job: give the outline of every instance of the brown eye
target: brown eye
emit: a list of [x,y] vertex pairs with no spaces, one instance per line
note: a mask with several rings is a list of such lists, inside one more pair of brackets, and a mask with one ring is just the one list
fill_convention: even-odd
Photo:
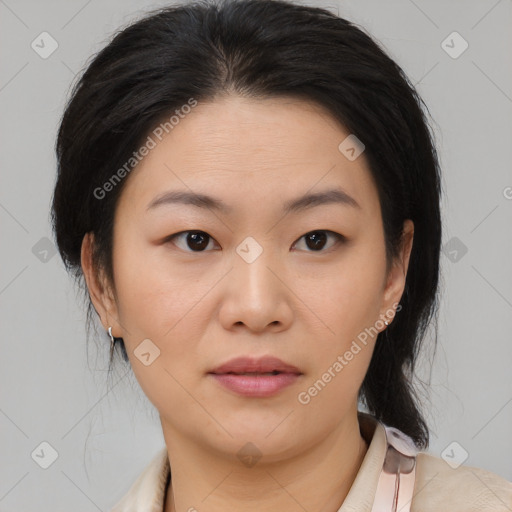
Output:
[[[183,231],[185,232],[178,233],[168,238],[167,241],[171,241],[180,248],[188,252],[204,252],[209,245],[209,241],[214,240],[206,233],[202,231]],[[175,242],[176,239],[181,241],[181,245]]]
[[303,235],[300,240],[304,239],[309,252],[318,252],[322,251],[325,247],[329,238],[334,239],[334,242],[327,248],[329,249],[335,245],[338,242],[345,240],[344,236],[337,233],[327,230],[316,230]]

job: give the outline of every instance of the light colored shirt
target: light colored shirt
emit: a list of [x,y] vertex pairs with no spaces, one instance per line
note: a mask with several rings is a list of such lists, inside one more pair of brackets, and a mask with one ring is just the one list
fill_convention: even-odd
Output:
[[[413,496],[410,505],[410,512],[512,512],[512,483],[494,473],[481,469],[462,465],[450,464],[443,459],[424,452],[417,453]],[[359,411],[358,416],[361,434],[368,444],[368,450],[348,494],[337,512],[371,512],[377,487],[387,450],[387,443],[385,426],[370,415]],[[170,473],[170,466],[166,447],[162,448],[150,462],[132,485],[127,494],[112,508],[110,512],[163,512],[165,494]]]

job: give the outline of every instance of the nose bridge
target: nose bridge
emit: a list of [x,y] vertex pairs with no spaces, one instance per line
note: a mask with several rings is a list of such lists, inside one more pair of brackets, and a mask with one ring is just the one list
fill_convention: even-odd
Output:
[[235,270],[235,274],[240,281],[240,286],[249,288],[246,291],[252,296],[262,293],[269,293],[274,288],[274,284],[275,277],[268,267],[273,268],[276,263],[272,250],[268,243],[260,243],[253,236],[248,236],[236,247]]

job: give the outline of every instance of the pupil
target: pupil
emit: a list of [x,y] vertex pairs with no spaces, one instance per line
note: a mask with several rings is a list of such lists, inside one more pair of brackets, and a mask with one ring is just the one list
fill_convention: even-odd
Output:
[[[187,243],[188,243],[190,248],[193,249],[198,249],[202,250],[206,248],[208,244],[208,239],[207,241],[208,236],[201,232],[193,232],[188,235],[187,239]],[[191,245],[189,242],[192,242],[192,247]]]
[[[193,232],[188,235],[187,239],[187,243],[191,249],[198,249],[201,251],[205,249],[208,245],[208,240],[209,236],[202,232]],[[322,232],[313,232],[306,236],[306,242],[309,248],[317,250],[322,248],[326,241],[326,234]]]
[[[325,244],[326,238],[327,238],[325,233],[319,232],[315,232],[310,234],[306,237],[307,244],[309,248],[316,249],[320,248]],[[312,242],[311,247],[309,243],[309,242]]]

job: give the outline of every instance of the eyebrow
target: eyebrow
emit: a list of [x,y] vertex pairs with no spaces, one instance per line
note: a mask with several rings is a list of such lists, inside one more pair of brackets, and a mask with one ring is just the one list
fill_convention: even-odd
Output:
[[[316,206],[330,204],[339,204],[356,208],[361,208],[359,204],[354,198],[344,191],[340,189],[332,189],[314,193],[309,193],[295,199],[290,200],[284,203],[283,208],[283,214],[296,213],[309,209]],[[233,209],[219,199],[203,194],[186,191],[168,191],[154,198],[149,204],[146,209],[148,211],[164,205],[175,204],[181,204],[194,206],[200,208],[205,208],[224,213],[230,213]]]

